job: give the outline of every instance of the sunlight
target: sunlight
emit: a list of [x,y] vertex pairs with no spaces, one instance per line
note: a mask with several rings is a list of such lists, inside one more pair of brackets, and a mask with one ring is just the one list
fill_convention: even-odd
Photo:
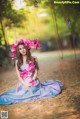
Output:
[[50,15],[47,13],[41,13],[43,14],[38,14],[39,17],[43,17],[48,16]]
[[22,8],[27,4],[23,1],[25,0],[15,0],[14,3],[14,9],[18,9],[17,10]]

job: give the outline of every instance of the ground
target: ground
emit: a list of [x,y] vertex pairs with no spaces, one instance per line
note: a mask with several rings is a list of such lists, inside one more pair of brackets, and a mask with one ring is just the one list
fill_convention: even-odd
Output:
[[[56,80],[57,79],[63,82],[64,84],[64,89],[63,89],[61,94],[57,96],[48,98],[35,100],[23,102],[22,103],[10,105],[0,106],[0,111],[4,111],[2,110],[8,111],[9,117],[9,119],[79,119],[80,117],[80,60],[72,58],[71,60],[63,59],[55,60],[51,59],[40,61],[39,62],[40,69],[39,74],[39,78],[41,82],[43,82],[52,79]],[[0,70],[0,93],[1,93],[14,87],[18,81],[14,66],[12,69],[12,67],[7,70]]]

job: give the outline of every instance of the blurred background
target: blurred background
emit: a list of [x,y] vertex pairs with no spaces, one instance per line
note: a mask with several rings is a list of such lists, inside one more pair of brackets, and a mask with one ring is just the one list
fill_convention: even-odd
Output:
[[[80,26],[80,4],[55,4],[54,0],[0,0],[0,67],[2,67],[11,65],[10,50],[10,48],[11,44],[18,40],[20,38],[32,39],[37,38],[39,39],[41,44],[41,48],[37,51],[34,51],[37,53],[37,57],[40,53],[40,57],[38,58],[41,58],[41,53],[43,53],[43,57],[44,55],[43,51],[44,53],[48,52],[47,58],[64,58],[67,56],[73,56],[74,58],[78,57],[79,59],[80,51],[79,53],[80,47],[80,30],[79,32]],[[54,51],[56,51],[55,54],[57,55],[53,55],[54,53]],[[50,52],[51,52],[50,55],[49,52]],[[59,0],[55,0],[57,1]]]
[[[64,85],[64,89],[61,94],[61,95],[51,98],[49,98],[33,101],[22,103],[16,105],[0,106],[0,111],[5,110],[9,111],[9,119],[26,119],[26,117],[29,119],[79,119],[80,117],[80,63],[80,11],[80,7],[79,0],[74,0],[75,4],[68,4],[56,3],[61,1],[65,2],[65,0],[0,0],[0,93],[1,93],[14,87],[18,82],[18,80],[14,65],[14,61],[11,60],[10,54],[10,50],[11,44],[21,38],[30,39],[38,38],[40,40],[41,46],[38,50],[35,50],[31,49],[32,55],[34,55],[38,57],[39,63],[39,75],[38,75],[41,82],[47,81],[50,79],[56,79],[61,81]],[[68,0],[69,3],[73,0]]]

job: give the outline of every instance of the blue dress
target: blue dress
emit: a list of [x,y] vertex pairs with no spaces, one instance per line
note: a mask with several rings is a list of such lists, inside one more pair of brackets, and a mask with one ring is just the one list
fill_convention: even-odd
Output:
[[[63,84],[58,80],[49,80],[45,82],[40,82],[38,78],[36,80],[37,84],[36,82],[37,85],[32,85],[28,91],[21,82],[18,82],[17,86],[1,94],[0,95],[0,105],[4,105],[11,104],[19,103],[25,101],[34,100],[38,99],[43,98],[54,96],[55,96],[61,93],[62,91]],[[24,82],[25,81],[26,84],[29,80],[32,80],[32,76],[28,76],[30,77],[25,78]],[[22,71],[23,70],[28,67],[26,66],[29,64],[23,64],[21,67]]]

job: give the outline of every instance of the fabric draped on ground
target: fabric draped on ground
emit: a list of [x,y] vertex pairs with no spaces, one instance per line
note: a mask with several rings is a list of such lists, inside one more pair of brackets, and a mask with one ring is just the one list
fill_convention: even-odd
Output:
[[[38,79],[36,79],[37,85],[35,86],[32,85],[28,91],[24,86],[25,85],[20,84],[22,83],[20,81],[17,86],[1,94],[0,95],[0,105],[11,104],[13,104],[25,101],[34,100],[42,98],[45,98],[58,95],[59,94],[62,92],[62,88],[63,86],[62,82],[61,82],[58,80],[49,80],[45,82],[40,82],[40,80]],[[25,83],[27,83],[27,81],[32,79],[32,77],[25,78]],[[24,70],[25,66],[25,64],[23,68]]]

